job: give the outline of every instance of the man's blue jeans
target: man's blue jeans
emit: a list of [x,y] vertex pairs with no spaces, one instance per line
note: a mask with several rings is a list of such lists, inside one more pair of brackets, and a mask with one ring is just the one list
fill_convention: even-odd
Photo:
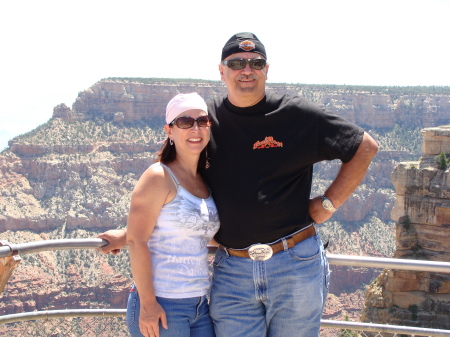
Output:
[[[206,296],[201,297],[178,299],[173,299],[157,297],[157,301],[165,310],[168,322],[168,329],[163,329],[160,323],[160,337],[213,337],[215,336],[211,318],[209,314],[208,302]],[[126,317],[128,329],[132,337],[143,337],[139,327],[139,323],[140,303],[139,296],[137,291],[133,291],[129,294]]]
[[329,272],[327,258],[320,238],[317,234],[299,243],[294,247],[274,254],[268,261],[254,261],[249,258],[232,256],[218,248],[215,258],[213,278],[211,293],[210,313],[213,320],[217,337],[278,337],[282,336],[311,337],[319,335],[321,317],[328,291],[329,279]]

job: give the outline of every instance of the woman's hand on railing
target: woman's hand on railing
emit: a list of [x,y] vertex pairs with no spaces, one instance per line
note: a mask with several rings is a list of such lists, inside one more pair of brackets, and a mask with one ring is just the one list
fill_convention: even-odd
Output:
[[109,242],[109,244],[99,249],[100,252],[106,254],[112,253],[114,255],[118,254],[123,247],[126,246],[126,233],[127,233],[126,229],[122,229],[118,230],[110,230],[100,234],[96,237],[105,240]]

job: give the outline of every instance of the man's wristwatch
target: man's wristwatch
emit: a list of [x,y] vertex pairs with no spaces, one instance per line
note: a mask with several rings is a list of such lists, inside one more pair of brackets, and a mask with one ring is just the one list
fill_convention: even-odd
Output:
[[324,195],[321,196],[322,202],[322,207],[327,210],[334,213],[335,212],[337,211],[337,208],[335,208],[331,200],[329,199]]

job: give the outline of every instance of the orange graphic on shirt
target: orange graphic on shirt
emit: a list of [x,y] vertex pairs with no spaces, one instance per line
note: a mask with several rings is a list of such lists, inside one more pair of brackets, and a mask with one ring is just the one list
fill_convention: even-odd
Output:
[[273,147],[283,147],[283,143],[281,142],[275,141],[273,137],[272,136],[268,136],[262,141],[258,141],[254,143],[253,148],[254,149],[275,148]]

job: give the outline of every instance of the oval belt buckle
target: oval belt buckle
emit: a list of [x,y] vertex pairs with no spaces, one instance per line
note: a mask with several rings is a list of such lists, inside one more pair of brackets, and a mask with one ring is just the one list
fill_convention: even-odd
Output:
[[251,246],[248,250],[249,257],[253,260],[258,261],[263,261],[267,260],[271,258],[273,254],[273,250],[272,249],[269,245],[265,244],[256,244]]

